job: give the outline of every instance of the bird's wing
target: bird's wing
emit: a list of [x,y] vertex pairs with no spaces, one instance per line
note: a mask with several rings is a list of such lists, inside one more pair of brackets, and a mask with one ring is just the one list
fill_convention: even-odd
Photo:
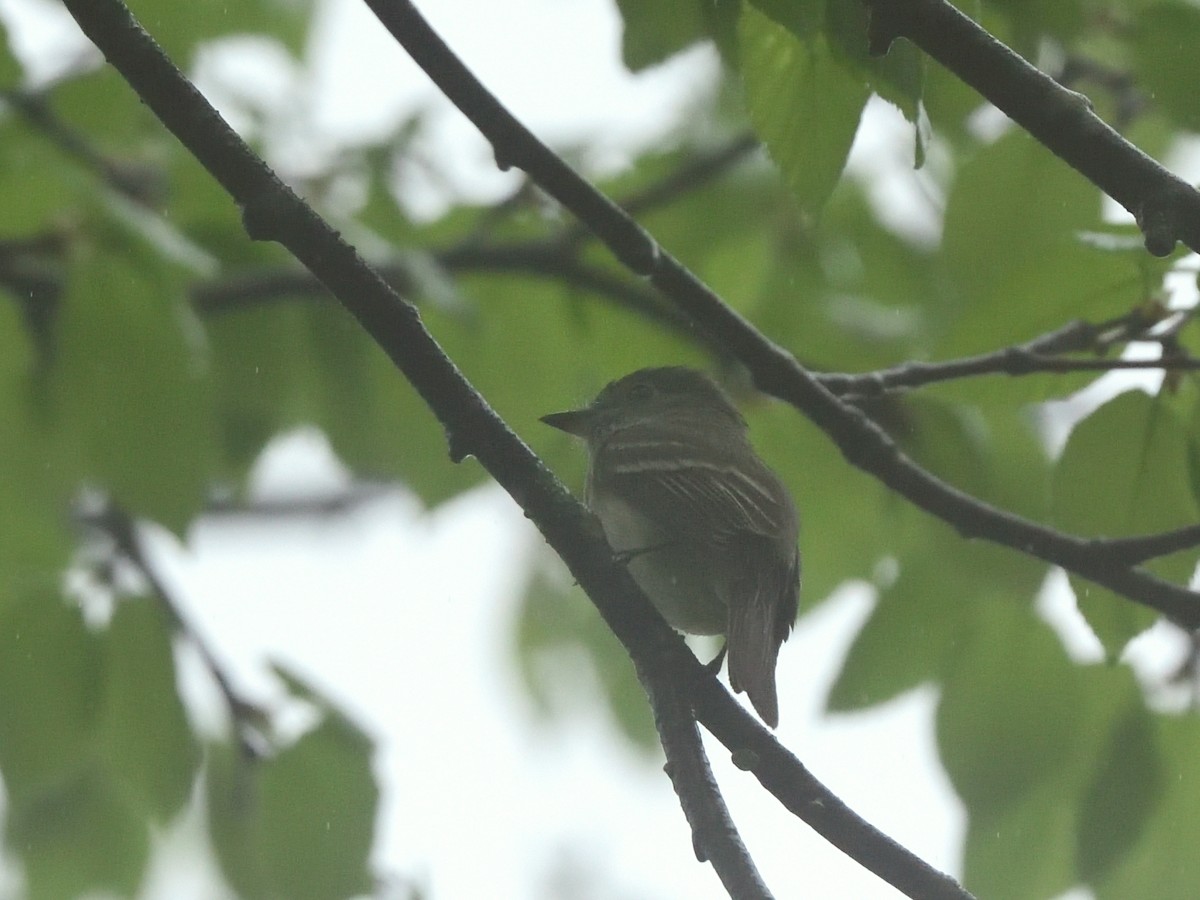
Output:
[[730,541],[740,534],[749,533],[775,538],[788,536],[794,544],[796,529],[794,514],[785,489],[776,476],[752,452],[733,455],[719,447],[704,444],[702,436],[692,435],[685,440],[643,429],[609,441],[604,448],[602,486],[615,490],[644,514],[670,529],[714,541]]

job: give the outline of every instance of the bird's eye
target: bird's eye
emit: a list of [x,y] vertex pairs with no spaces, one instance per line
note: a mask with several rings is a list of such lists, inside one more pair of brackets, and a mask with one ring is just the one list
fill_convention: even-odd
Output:
[[630,388],[629,397],[631,401],[640,403],[649,400],[653,394],[653,389],[650,384],[643,382],[637,382]]

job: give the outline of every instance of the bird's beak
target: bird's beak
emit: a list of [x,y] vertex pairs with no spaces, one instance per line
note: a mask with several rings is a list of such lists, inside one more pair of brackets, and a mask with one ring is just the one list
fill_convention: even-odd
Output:
[[549,414],[540,418],[541,422],[578,437],[586,437],[588,433],[590,420],[590,410],[584,409]]

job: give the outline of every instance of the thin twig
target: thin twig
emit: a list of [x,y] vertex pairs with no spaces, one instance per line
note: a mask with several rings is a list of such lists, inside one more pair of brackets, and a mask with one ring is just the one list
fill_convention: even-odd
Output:
[[96,149],[83,133],[71,127],[56,114],[42,95],[16,90],[0,90],[0,99],[7,103],[65,154],[95,173],[114,190],[135,203],[148,207],[154,205],[161,191],[161,173],[147,165],[116,161]]
[[200,633],[192,626],[144,553],[136,524],[130,515],[116,503],[109,500],[98,514],[87,518],[87,522],[102,530],[113,542],[117,553],[135,567],[148,586],[151,595],[167,617],[172,630],[181,637],[194,649],[213,680],[227,707],[240,748],[247,758],[255,758],[262,755],[269,742],[261,727],[266,717],[260,707],[242,696]]
[[1156,558],[1200,546],[1200,525],[1191,525],[1170,531],[1150,535],[1111,539],[1096,539],[1093,543],[1096,552],[1109,555],[1127,565],[1139,565]]

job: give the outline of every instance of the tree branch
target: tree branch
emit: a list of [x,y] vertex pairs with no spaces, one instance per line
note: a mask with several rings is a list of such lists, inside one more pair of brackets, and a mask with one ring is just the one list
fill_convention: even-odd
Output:
[[1021,344],[970,357],[939,362],[910,362],[892,368],[859,374],[820,374],[816,376],[827,389],[841,397],[858,399],[878,396],[893,390],[908,389],[961,378],[1000,374],[1016,377],[1037,373],[1154,369],[1167,370],[1200,370],[1200,359],[1176,352],[1148,360],[1111,359],[1064,359],[1061,354],[1081,352],[1101,352],[1119,344],[1137,341],[1163,341],[1162,336],[1151,336],[1147,332],[1161,321],[1147,316],[1138,308],[1123,316],[1099,324],[1078,320]]
[[[165,124],[241,205],[248,232],[253,238],[279,240],[337,296],[412,383],[446,430],[452,460],[472,453],[520,505],[566,564],[636,664],[647,671],[669,673],[673,682],[691,685],[705,725],[730,748],[752,750],[758,760],[770,759],[773,770],[753,767],[760,780],[780,790],[795,783],[813,785],[813,780],[794,757],[724,691],[650,605],[605,540],[598,522],[565,488],[470,385],[424,327],[416,310],[401,300],[328,225],[274,176],[162,53],[119,0],[63,0],[83,30]],[[846,850],[865,867],[884,876],[897,866],[901,872],[894,883],[914,898],[969,898],[961,887],[854,816],[843,804],[833,802],[797,811],[821,833],[854,832],[858,839]],[[619,214],[608,214],[609,226],[629,221]],[[608,202],[596,195],[591,206],[604,207]],[[649,692],[670,686],[647,685]]]
[[1084,95],[1071,91],[1030,64],[945,0],[862,0],[868,9],[870,50],[874,55],[885,55],[895,38],[906,37],[961,79],[1131,213],[1141,228],[1147,250],[1155,256],[1167,256],[1179,240],[1194,251],[1200,251],[1200,193],[1126,140],[1093,112],[1091,103]]
[[[692,832],[694,849],[699,862],[711,861],[730,897],[736,900],[769,900],[772,896],[740,838],[715,780],[702,744],[695,716],[690,707],[684,682],[676,681],[676,673],[667,669],[655,674],[639,670],[639,679],[647,687],[656,725],[667,761],[664,769],[671,781]],[[651,659],[650,664],[661,665],[660,661]]]

